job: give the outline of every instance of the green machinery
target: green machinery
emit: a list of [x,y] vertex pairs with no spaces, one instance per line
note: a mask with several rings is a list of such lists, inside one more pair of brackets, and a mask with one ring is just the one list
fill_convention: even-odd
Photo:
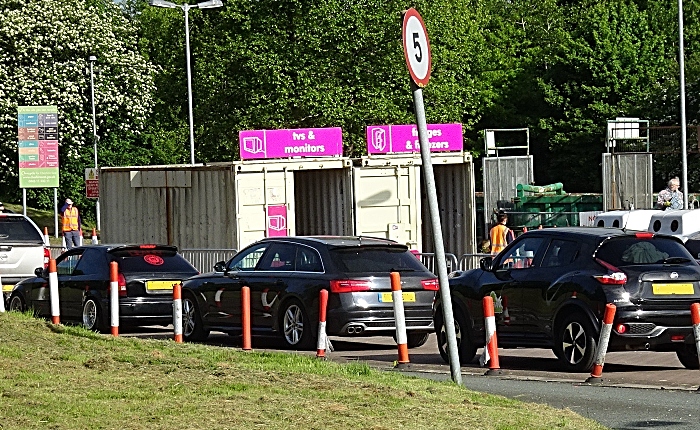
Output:
[[585,194],[569,194],[564,191],[562,182],[549,185],[541,186],[522,184],[516,184],[516,196],[513,200],[513,210],[509,211],[509,225],[518,230],[525,226],[529,229],[537,228],[541,225],[545,227],[564,226],[579,226],[579,212],[602,211],[603,206],[602,195],[597,193]]

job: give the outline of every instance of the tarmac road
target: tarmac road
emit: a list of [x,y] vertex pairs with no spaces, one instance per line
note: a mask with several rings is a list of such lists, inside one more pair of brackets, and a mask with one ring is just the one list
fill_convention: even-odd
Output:
[[[667,428],[682,430],[700,428],[700,370],[686,370],[677,359],[675,353],[643,352],[619,352],[607,354],[602,379],[598,384],[586,384],[590,373],[569,373],[562,370],[551,350],[525,349],[498,349],[502,374],[497,376],[484,376],[486,369],[479,367],[478,359],[461,368],[464,386],[473,390],[501,395],[527,402],[545,403],[557,408],[568,408],[583,416],[597,421],[610,428],[629,429]],[[361,361],[374,368],[390,371],[399,371],[408,375],[439,380],[449,380],[451,376],[450,368],[438,355],[435,335],[431,335],[428,342],[422,347],[409,350],[410,365],[400,370],[393,367],[398,355],[396,345],[392,338],[330,338],[334,349],[325,353],[328,360],[340,362]],[[230,347],[240,347],[240,338],[213,332],[207,343]],[[275,339],[253,338],[253,350],[285,351]],[[172,329],[151,332],[147,330],[125,334],[126,336],[153,337],[172,337]],[[298,353],[314,356],[315,352],[307,351]]]

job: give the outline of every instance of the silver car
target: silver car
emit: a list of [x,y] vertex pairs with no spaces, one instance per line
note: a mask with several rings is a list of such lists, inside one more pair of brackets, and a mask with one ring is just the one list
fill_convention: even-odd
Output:
[[40,230],[31,219],[21,214],[10,214],[0,213],[0,274],[2,281],[2,288],[4,300],[8,298],[15,284],[24,279],[35,277],[35,269],[39,267],[47,267],[50,254],[49,249],[45,246],[43,236]]

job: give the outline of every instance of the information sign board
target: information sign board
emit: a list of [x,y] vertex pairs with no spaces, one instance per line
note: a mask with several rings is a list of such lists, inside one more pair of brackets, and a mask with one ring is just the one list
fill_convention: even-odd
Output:
[[19,166],[19,182],[20,188],[57,188],[59,184],[58,116],[57,106],[18,106],[18,144]]

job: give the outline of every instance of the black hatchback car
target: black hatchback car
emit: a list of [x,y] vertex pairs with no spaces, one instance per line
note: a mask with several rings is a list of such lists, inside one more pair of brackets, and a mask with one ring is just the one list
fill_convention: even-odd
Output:
[[[490,294],[494,299],[499,347],[532,347],[551,348],[568,371],[589,371],[593,365],[596,345],[606,304],[611,303],[617,307],[608,351],[633,350],[675,351],[679,359],[686,368],[698,368],[698,359],[694,342],[690,313],[691,304],[700,300],[700,267],[677,238],[642,232],[626,232],[621,229],[572,227],[530,231],[520,236],[497,256],[482,258],[479,269],[451,274],[450,285],[461,363],[468,363],[473,359],[477,348],[485,344],[482,298]],[[440,354],[447,361],[446,339],[441,304],[438,300],[434,317]]]
[[227,262],[217,263],[214,273],[202,274],[183,282],[183,335],[186,340],[204,340],[212,329],[237,335],[241,333],[241,287],[248,286],[250,290],[252,334],[279,336],[289,348],[312,349],[316,346],[319,306],[319,292],[324,289],[329,291],[326,331],[328,335],[353,336],[394,335],[395,327],[390,278],[390,271],[400,272],[401,278],[409,348],[422,345],[433,330],[432,307],[438,286],[437,278],[403,245],[389,240],[369,237],[267,237],[245,248]]
[[[78,322],[88,329],[106,332],[110,330],[111,322],[109,286],[110,282],[110,262],[118,262],[119,314],[120,326],[167,325],[172,323],[173,285],[199,273],[194,267],[177,252],[177,248],[173,246],[145,244],[141,245],[92,245],[73,248],[61,254],[56,260],[61,320]],[[15,286],[10,296],[9,309],[21,311],[32,309],[41,317],[51,317],[50,293],[47,269],[37,268],[36,277],[22,281]]]

